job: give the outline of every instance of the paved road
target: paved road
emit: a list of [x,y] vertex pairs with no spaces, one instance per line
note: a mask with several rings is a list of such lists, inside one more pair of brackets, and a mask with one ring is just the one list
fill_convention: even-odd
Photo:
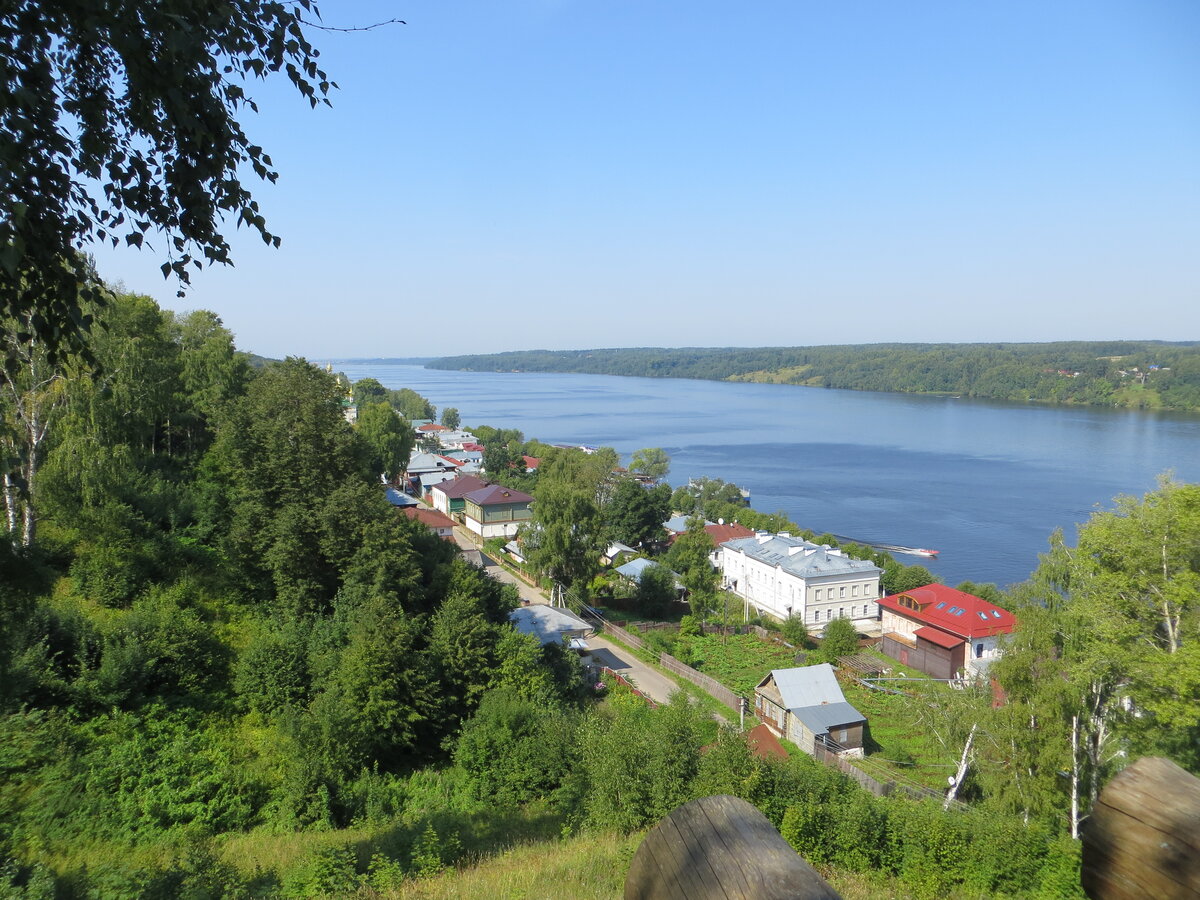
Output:
[[[528,584],[514,575],[497,562],[487,566],[485,570],[490,576],[503,583],[514,585],[517,589],[521,600],[531,604],[546,604],[549,600],[541,590]],[[455,542],[464,550],[478,549],[472,539],[472,535],[464,527],[456,526],[454,530]]]
[[623,648],[615,645],[604,637],[592,636],[586,639],[597,663],[607,666],[617,673],[631,681],[637,688],[650,697],[657,703],[666,703],[672,693],[680,689],[675,681],[659,672]]
[[[675,681],[656,670],[626,650],[601,637],[593,636],[586,639],[596,662],[611,669],[629,680],[640,690],[658,703],[666,703],[679,686]],[[527,584],[497,563],[486,568],[487,573],[499,581],[516,586],[522,600],[532,604],[545,604],[549,601],[544,592]],[[454,529],[455,540],[462,549],[476,549],[471,533],[460,526]]]

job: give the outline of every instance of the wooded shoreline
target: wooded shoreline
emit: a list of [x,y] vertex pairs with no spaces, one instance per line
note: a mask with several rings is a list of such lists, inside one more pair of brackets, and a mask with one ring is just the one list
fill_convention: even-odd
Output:
[[428,362],[427,369],[516,372],[548,372],[678,378],[788,384],[841,389],[943,395],[977,399],[1200,413],[1200,344],[1194,342],[1121,341],[1091,342],[964,344],[887,344],[808,347],[741,348],[620,348],[560,351],[538,350],[446,357]]

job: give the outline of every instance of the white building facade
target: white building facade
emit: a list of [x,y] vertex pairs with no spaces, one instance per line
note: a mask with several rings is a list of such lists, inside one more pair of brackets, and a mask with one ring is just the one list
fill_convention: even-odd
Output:
[[752,537],[732,540],[720,545],[720,568],[725,588],[741,597],[760,613],[783,619],[793,614],[799,615],[811,630],[819,630],[835,618],[853,619],[858,630],[867,631],[877,627],[881,570],[871,562],[852,558],[841,551],[783,534],[775,535],[761,533]]

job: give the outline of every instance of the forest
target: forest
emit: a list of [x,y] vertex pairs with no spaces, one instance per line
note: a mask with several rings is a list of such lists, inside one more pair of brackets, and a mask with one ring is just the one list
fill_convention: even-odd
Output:
[[924,393],[1003,401],[1093,405],[1126,408],[1200,412],[1200,346],[1195,342],[1117,341],[1087,342],[964,344],[886,344],[776,348],[642,348],[563,351],[534,350],[485,355],[445,357],[426,364],[431,368],[476,371],[558,372],[759,382],[870,391]]

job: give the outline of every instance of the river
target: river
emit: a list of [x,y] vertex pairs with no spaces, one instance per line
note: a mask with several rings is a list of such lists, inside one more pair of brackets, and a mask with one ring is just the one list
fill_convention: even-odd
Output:
[[372,376],[389,388],[410,387],[440,408],[458,407],[463,424],[515,428],[546,442],[612,446],[625,458],[641,447],[663,447],[673,459],[669,480],[674,486],[705,474],[749,488],[754,509],[783,513],[803,527],[873,542],[940,549],[937,561],[902,555],[900,561],[924,564],[951,586],[965,580],[1009,585],[1027,578],[1054,529],[1061,527],[1072,541],[1076,526],[1119,494],[1141,494],[1155,487],[1157,475],[1170,469],[1180,481],[1200,481],[1200,417],[1087,408],[1005,404],[936,397],[691,380],[534,373],[474,373],[431,370],[409,365],[335,362],[352,380]]

